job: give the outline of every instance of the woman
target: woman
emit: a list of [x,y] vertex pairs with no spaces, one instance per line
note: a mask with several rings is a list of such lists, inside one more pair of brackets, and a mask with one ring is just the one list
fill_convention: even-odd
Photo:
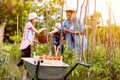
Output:
[[[79,57],[77,57],[80,62],[81,59],[82,49],[85,50],[87,49],[87,40],[85,36],[82,34],[84,33],[83,30],[84,32],[83,28],[84,28],[82,24],[79,19],[76,18],[76,10],[72,9],[66,9],[65,12],[66,10],[66,14],[67,20],[64,21],[62,25],[63,26],[59,26],[49,33],[52,34],[60,30],[64,30],[64,31],[66,34],[66,39],[68,43],[67,43],[70,50],[73,50],[74,48],[76,55]],[[82,43],[83,41],[83,45],[81,45]],[[83,35],[83,40],[82,38]]]

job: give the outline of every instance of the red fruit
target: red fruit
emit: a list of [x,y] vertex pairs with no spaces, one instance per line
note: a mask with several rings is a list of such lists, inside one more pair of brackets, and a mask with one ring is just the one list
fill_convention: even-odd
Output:
[[53,57],[51,56],[50,55],[49,60],[53,60]]
[[57,58],[55,57],[52,59],[57,60]]
[[60,60],[60,57],[58,56],[55,57],[56,60]]
[[41,56],[38,58],[42,60],[43,58],[43,56]]
[[70,33],[70,30],[66,29],[63,31],[66,33]]
[[46,55],[45,60],[48,60],[51,59],[47,56]]

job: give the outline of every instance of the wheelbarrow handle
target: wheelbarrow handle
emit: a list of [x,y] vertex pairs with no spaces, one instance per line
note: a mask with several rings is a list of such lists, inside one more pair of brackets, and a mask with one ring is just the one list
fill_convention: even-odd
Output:
[[77,62],[66,75],[65,74],[64,80],[66,80],[66,79],[71,72],[79,65],[81,65],[88,68],[91,66],[86,64],[85,64],[78,62]]
[[90,65],[81,63],[79,62],[77,62],[76,65],[78,65],[78,64],[88,68],[90,67]]

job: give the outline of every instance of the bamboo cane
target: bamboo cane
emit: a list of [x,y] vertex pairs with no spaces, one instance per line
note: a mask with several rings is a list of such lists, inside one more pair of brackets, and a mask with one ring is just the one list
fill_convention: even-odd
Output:
[[96,0],[94,0],[94,22],[93,29],[92,38],[93,36],[92,40],[92,44],[90,45],[92,45],[91,50],[91,60],[90,60],[92,64],[92,62],[93,54],[92,54],[95,48],[95,40],[96,42],[95,38],[96,40],[95,34],[96,36]]
[[[86,4],[85,9],[84,22],[84,30],[85,28],[86,24],[85,26],[87,19],[86,14],[87,16],[88,6],[89,0],[87,0]],[[86,57],[84,51],[83,50],[83,46],[84,36],[82,36],[82,52],[85,63],[87,63]]]
[[[48,33],[48,16],[47,7],[48,3],[47,0],[45,4],[46,16],[46,32]],[[47,43],[48,51],[48,55],[51,55],[51,51],[48,40],[48,34],[47,35]]]
[[[84,0],[81,6],[80,13],[80,18],[79,18],[81,22],[82,11],[85,1],[86,0]],[[82,58],[83,53],[82,55],[83,52],[80,53],[82,54],[78,54],[79,58],[79,62],[80,60],[80,56]],[[80,30],[80,22],[78,22],[78,30]],[[81,42],[81,40],[80,35],[81,35],[79,31],[79,42]],[[82,45],[80,43],[80,47],[82,50]],[[77,5],[78,7],[78,4]],[[82,60],[82,59],[81,58],[81,60]]]
[[109,61],[110,60],[111,52],[111,48],[110,50],[111,46],[111,28],[110,30],[111,26],[111,1],[110,4],[107,4],[108,8],[108,10],[109,20],[107,21],[108,25],[108,32],[107,39],[106,52],[106,60]]
[[17,40],[18,38],[18,29],[19,25],[18,27],[19,23],[19,15],[17,13]]
[[[61,27],[63,27],[62,25],[63,17],[63,10],[64,4],[64,0],[62,1],[62,5],[61,18]],[[63,39],[62,36],[63,34],[61,29],[60,40],[60,49],[61,51],[61,47],[63,43]],[[63,29],[64,28],[62,28],[62,29]],[[62,54],[62,53],[61,52],[61,54]]]
[[[88,33],[89,35],[88,28],[87,26],[86,31],[87,42],[88,40],[87,44],[88,42],[87,46],[89,47],[89,38]],[[87,15],[86,16],[89,16],[89,11],[90,5],[89,7],[90,1],[88,0],[88,2],[87,6],[88,4],[87,9],[87,14],[86,12]],[[88,62],[89,56],[88,55],[89,53],[87,49],[86,56],[87,54],[87,59],[86,59]],[[85,21],[87,21],[83,24],[87,24],[88,22],[88,17],[86,17]]]

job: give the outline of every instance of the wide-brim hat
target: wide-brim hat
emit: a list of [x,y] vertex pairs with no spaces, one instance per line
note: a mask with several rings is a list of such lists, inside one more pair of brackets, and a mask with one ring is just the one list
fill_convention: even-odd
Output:
[[29,12],[28,19],[29,20],[30,20],[38,17],[36,13],[35,12],[31,12],[30,14]]
[[65,11],[71,11],[76,12],[76,9],[71,7],[68,7],[63,10]]

